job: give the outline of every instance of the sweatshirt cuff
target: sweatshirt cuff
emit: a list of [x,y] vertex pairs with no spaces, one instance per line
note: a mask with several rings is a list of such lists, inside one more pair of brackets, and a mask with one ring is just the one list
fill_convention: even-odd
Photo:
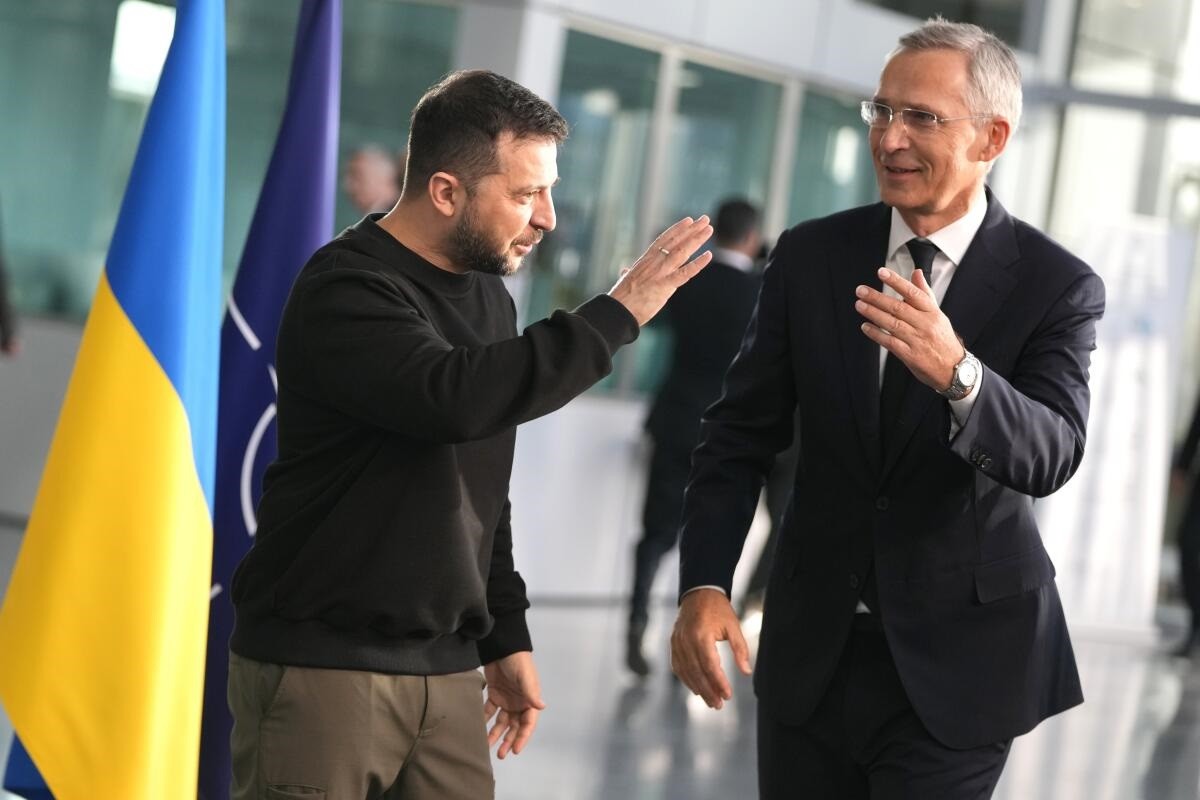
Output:
[[623,304],[606,294],[602,294],[591,299],[575,309],[574,313],[582,317],[601,334],[609,346],[610,352],[614,352],[622,346],[633,342],[638,336],[640,329],[636,319]]
[[481,663],[485,665],[517,652],[527,651],[532,652],[532,642],[526,622],[525,609],[520,609],[495,618],[493,628],[487,636],[476,643]]

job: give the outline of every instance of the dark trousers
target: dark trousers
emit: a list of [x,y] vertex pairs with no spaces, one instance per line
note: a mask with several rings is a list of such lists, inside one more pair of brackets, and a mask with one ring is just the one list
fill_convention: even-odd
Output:
[[904,691],[881,628],[873,615],[857,615],[854,627],[826,695],[809,720],[797,727],[778,722],[760,702],[758,713],[758,749],[760,800],[984,800],[992,795],[1011,746],[1010,740],[968,750],[952,750],[934,739],[919,720]]
[[643,534],[635,546],[634,577],[630,608],[630,628],[644,628],[648,619],[648,605],[653,582],[662,559],[675,545],[677,541],[684,494],[690,471],[691,448],[655,443],[651,457],[643,513]]
[[1200,639],[1200,477],[1193,479],[1179,529],[1180,575],[1182,588],[1185,600],[1191,613],[1190,632],[1193,637]]

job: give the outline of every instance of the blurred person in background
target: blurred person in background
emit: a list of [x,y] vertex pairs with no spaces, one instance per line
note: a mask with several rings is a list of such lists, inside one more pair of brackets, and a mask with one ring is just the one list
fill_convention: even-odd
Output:
[[379,145],[367,144],[354,150],[347,161],[343,178],[343,190],[357,210],[363,214],[390,210],[396,203],[401,193],[401,184],[403,169],[395,156]]
[[1083,456],[1089,403],[1089,365],[1106,293],[1094,271],[1037,230],[1008,214],[984,182],[1021,119],[1021,77],[1012,49],[977,26],[934,18],[904,37],[886,60],[874,98],[861,104],[882,202],[802,223],[782,234],[769,260],[757,309],[718,402],[706,412],[685,499],[681,536],[681,602],[672,642],[672,666],[685,684],[716,709],[733,695],[715,643],[728,640],[740,671],[751,672],[747,646],[729,599],[731,581],[765,474],[799,422],[799,457],[793,493],[768,584],[754,680],[758,703],[758,767],[761,798],[979,799],[992,796],[1014,738],[1084,699],[1064,615],[1032,502],[1057,490],[1074,474]]
[[9,301],[8,292],[8,278],[5,266],[2,243],[4,238],[0,234],[0,354],[7,356],[16,356],[20,350],[20,342],[17,336],[16,318]]
[[1175,458],[1172,474],[1172,491],[1178,497],[1186,497],[1178,529],[1181,585],[1189,614],[1189,623],[1186,635],[1175,651],[1177,655],[1188,657],[1200,656],[1200,457],[1200,396],[1198,396],[1187,434]]
[[255,542],[235,573],[231,590],[237,616],[231,642],[228,696],[233,715],[234,798],[321,796],[343,799],[477,800],[494,796],[489,744],[500,759],[523,750],[544,707],[526,619],[526,587],[514,564],[508,493],[517,424],[557,410],[611,371],[613,352],[631,341],[677,289],[706,265],[710,256],[689,257],[713,233],[706,217],[684,219],[661,234],[610,290],[570,312],[560,311],[517,334],[514,305],[500,277],[513,272],[556,223],[551,190],[557,182],[557,150],[568,125],[553,107],[516,83],[489,71],[454,72],[429,90],[413,111],[406,192],[390,212],[369,214],[315,254],[297,276],[283,314],[277,345],[279,455],[266,471]]
[[714,218],[714,243],[712,261],[702,274],[676,292],[664,309],[664,318],[673,333],[673,347],[666,376],[654,397],[645,426],[653,442],[642,516],[642,534],[634,549],[633,581],[626,638],[626,665],[638,676],[648,675],[652,668],[643,651],[643,640],[648,623],[651,588],[662,558],[675,547],[684,494],[703,411],[719,396],[723,376],[738,350],[762,282],[753,259],[762,246],[760,210],[743,199],[729,199],[720,204]]

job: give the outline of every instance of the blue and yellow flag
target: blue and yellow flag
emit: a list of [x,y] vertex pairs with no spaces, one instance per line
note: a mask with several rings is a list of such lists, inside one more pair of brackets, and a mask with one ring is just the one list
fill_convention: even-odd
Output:
[[56,798],[154,799],[195,797],[211,560],[221,274],[225,113],[224,3],[220,0],[180,0],[173,39],[147,120],[36,499],[0,617],[0,697],[22,741]]

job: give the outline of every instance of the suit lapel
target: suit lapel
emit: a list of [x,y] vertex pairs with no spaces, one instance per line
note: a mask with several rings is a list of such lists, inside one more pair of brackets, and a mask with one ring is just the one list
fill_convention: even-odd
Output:
[[[987,193],[988,208],[981,226],[956,271],[941,306],[968,350],[973,350],[979,336],[1017,283],[1009,268],[1019,257],[1012,220],[988,188]],[[881,478],[885,479],[895,465],[905,446],[924,417],[936,403],[943,402],[936,392],[920,383],[906,371],[905,378],[906,383],[898,421],[894,428],[884,457]]]
[[879,385],[879,347],[862,332],[860,327],[864,320],[854,308],[856,286],[865,284],[879,289],[882,285],[876,271],[885,264],[890,224],[890,208],[878,203],[865,235],[850,233],[840,248],[834,251],[830,260],[831,284],[843,359],[850,399],[865,459],[872,475],[877,475],[880,467]]

